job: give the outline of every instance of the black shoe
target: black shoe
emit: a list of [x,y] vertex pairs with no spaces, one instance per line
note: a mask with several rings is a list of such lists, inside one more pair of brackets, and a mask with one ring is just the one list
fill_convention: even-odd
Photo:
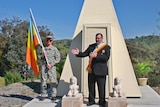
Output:
[[89,106],[94,105],[96,103],[94,102],[90,102],[86,105]]
[[100,107],[107,107],[106,103],[99,103]]
[[52,102],[53,101],[56,101],[57,98],[55,97],[51,97]]
[[99,103],[97,103],[101,106],[99,107],[106,107],[107,103],[106,105],[106,101],[99,101]]
[[40,97],[40,101],[42,101],[46,99],[46,97]]

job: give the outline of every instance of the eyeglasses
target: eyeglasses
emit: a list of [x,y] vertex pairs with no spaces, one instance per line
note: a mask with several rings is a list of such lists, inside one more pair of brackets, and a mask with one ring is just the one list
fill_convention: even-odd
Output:
[[47,43],[48,41],[51,42],[53,41],[51,39],[47,39]]

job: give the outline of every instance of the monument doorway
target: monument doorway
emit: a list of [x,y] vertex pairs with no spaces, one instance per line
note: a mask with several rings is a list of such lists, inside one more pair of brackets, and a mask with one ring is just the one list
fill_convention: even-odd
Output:
[[[95,35],[98,33],[102,33],[103,35],[103,41],[111,46],[111,39],[110,35],[111,37],[110,30],[110,24],[86,24],[83,26],[82,39],[82,51],[84,51],[89,45],[90,44],[95,43]],[[88,64],[89,60],[89,58],[87,57],[82,59],[82,69],[81,74],[82,72],[81,81],[81,91],[83,92],[84,96],[84,97],[88,97],[88,73],[86,72],[86,68]],[[106,98],[108,98],[109,94],[112,90],[111,88],[112,86],[112,79],[113,81],[112,77],[113,77],[112,75],[111,58],[112,60],[111,56],[108,63],[109,75],[108,77],[107,75],[106,82]],[[97,83],[96,86],[96,97],[98,97],[98,92]]]

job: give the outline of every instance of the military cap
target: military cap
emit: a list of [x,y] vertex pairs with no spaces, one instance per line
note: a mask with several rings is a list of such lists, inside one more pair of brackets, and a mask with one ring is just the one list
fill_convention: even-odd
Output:
[[45,38],[50,39],[52,39],[53,41],[53,36],[49,35]]

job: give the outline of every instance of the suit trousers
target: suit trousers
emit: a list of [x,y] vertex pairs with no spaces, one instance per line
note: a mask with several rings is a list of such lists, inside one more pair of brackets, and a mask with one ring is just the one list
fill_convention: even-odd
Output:
[[88,97],[89,102],[95,102],[96,91],[95,90],[95,85],[97,82],[98,89],[99,99],[99,103],[103,103],[106,102],[105,99],[106,91],[105,93],[106,79],[106,75],[101,75],[103,76],[96,75],[92,73],[90,74],[88,74],[88,83],[89,95],[89,99]]

